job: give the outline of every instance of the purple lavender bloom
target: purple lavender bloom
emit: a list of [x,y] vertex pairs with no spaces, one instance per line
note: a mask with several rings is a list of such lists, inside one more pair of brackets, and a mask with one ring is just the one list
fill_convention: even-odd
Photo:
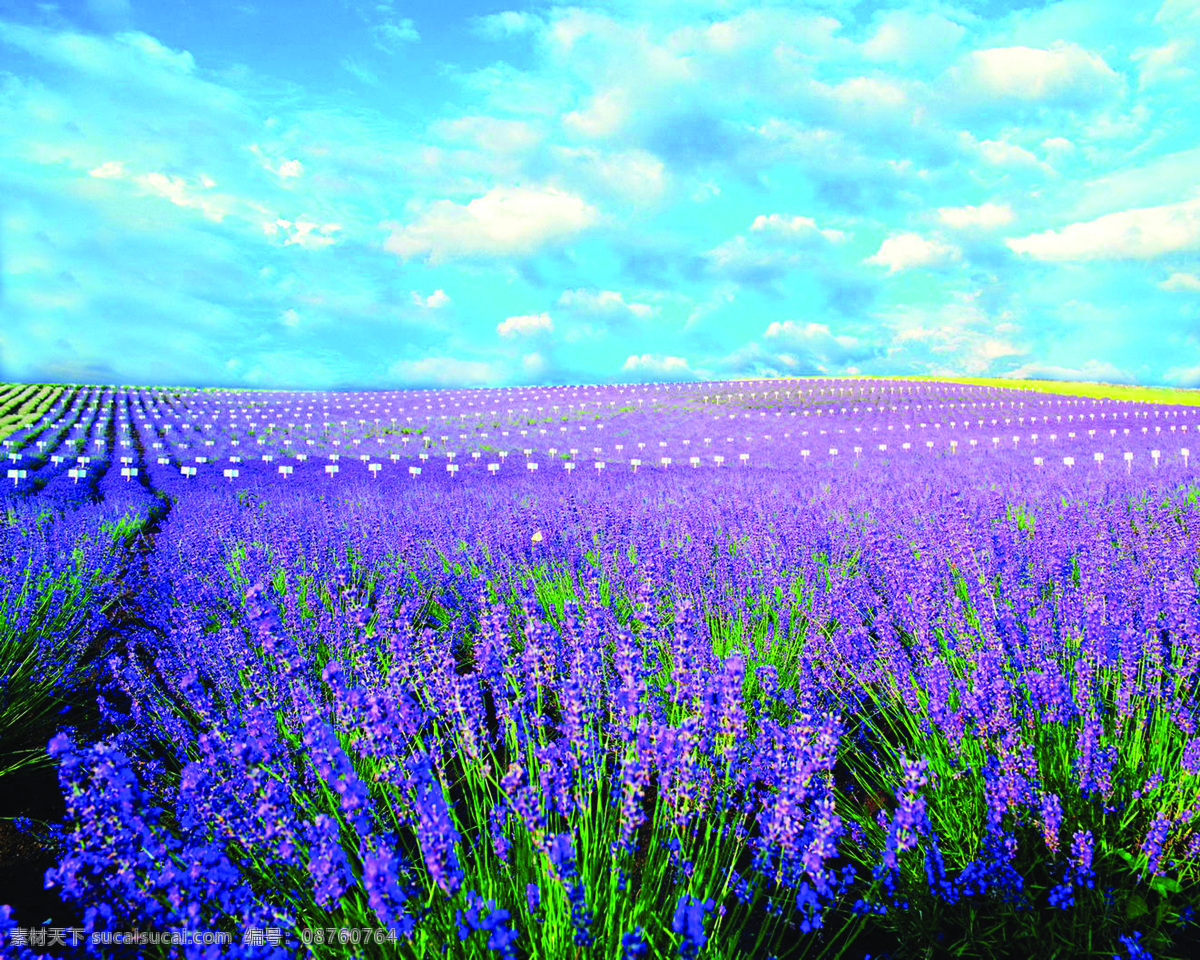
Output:
[[1182,762],[1183,769],[1190,775],[1200,775],[1200,737],[1193,737],[1187,743],[1183,751]]
[[413,773],[417,793],[415,807],[418,819],[417,836],[427,870],[431,878],[445,893],[452,895],[458,888],[463,878],[455,848],[461,838],[444,795],[440,779],[434,775],[429,755],[422,755],[416,762]]
[[392,851],[385,849],[369,849],[363,857],[363,883],[368,896],[368,902],[381,926],[397,927],[405,937],[410,936],[415,928],[414,918],[403,908],[408,897],[401,885],[401,862]]
[[308,868],[314,884],[314,892],[318,905],[326,909],[333,909],[347,888],[351,871],[340,841],[338,823],[326,814],[317,815],[311,830],[311,843],[315,849],[311,850]]
[[501,801],[493,805],[488,815],[489,833],[493,849],[498,859],[503,863],[508,863],[508,854],[513,844],[504,831],[509,812],[506,804]]
[[817,892],[823,896],[828,895],[830,891],[830,880],[824,867],[824,861],[837,855],[837,839],[842,833],[842,822],[836,811],[836,801],[831,792],[817,800],[817,818],[811,829],[812,838],[800,860],[807,874],[811,879]]
[[621,940],[623,953],[622,960],[644,960],[648,952],[649,947],[644,938],[644,931],[639,925],[632,930],[623,934]]
[[497,907],[493,900],[483,901],[479,894],[472,890],[466,892],[467,910],[456,910],[460,940],[465,941],[476,931],[484,931],[487,935],[486,945],[488,949],[499,952],[503,960],[515,960],[514,945],[519,936],[517,932],[508,928],[506,922],[510,917],[510,913],[505,909]]
[[1163,848],[1172,824],[1172,818],[1161,810],[1156,816],[1148,831],[1141,848],[1149,859],[1148,870],[1149,874],[1154,875],[1158,874]]
[[1072,853],[1074,864],[1074,876],[1077,883],[1085,883],[1089,889],[1093,887],[1095,875],[1092,869],[1093,847],[1093,834],[1089,831],[1078,831],[1073,834]]
[[634,848],[634,836],[645,819],[642,800],[649,783],[649,766],[641,756],[637,756],[625,762],[622,769],[620,803],[620,838],[612,844],[614,857],[619,852],[632,853]]
[[708,939],[704,929],[706,914],[714,908],[713,899],[701,900],[685,893],[678,899],[672,921],[672,930],[681,937],[679,960],[696,960]]
[[[1141,945],[1142,931],[1134,931],[1132,935],[1121,935],[1119,939],[1122,945],[1128,948],[1129,952],[1128,960],[1153,960],[1153,954],[1147,949]],[[1127,960],[1119,954],[1113,954],[1113,960]]]
[[915,762],[901,758],[904,781],[897,795],[898,807],[893,817],[883,852],[883,863],[891,872],[897,869],[896,853],[916,847],[918,836],[928,829],[925,798],[917,792],[929,782],[926,773],[929,763],[927,757]]
[[1059,849],[1059,834],[1061,829],[1063,814],[1060,799],[1057,794],[1048,793],[1042,798],[1040,811],[1042,816],[1043,835],[1048,846],[1052,852],[1057,853]]

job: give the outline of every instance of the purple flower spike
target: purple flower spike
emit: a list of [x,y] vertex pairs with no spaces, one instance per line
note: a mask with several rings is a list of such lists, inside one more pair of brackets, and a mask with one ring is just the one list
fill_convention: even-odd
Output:
[[686,893],[680,896],[677,902],[672,922],[672,930],[682,938],[679,953],[680,960],[695,960],[706,943],[707,937],[704,928],[706,914],[714,908],[714,901],[710,898],[703,901]]

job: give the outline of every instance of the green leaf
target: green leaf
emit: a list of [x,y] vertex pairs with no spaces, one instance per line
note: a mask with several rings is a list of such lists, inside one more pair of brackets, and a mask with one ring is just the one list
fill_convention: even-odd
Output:
[[1127,918],[1132,919],[1139,917],[1148,912],[1148,907],[1144,898],[1139,894],[1133,892],[1126,904],[1126,914]]
[[1155,876],[1150,882],[1150,888],[1161,896],[1168,894],[1177,894],[1182,892],[1182,886],[1178,881],[1169,877],[1161,876]]

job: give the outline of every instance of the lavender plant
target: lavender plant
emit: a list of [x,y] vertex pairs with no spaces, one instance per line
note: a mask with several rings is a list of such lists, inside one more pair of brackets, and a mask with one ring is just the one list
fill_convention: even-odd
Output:
[[[50,745],[68,804],[66,850],[46,881],[82,905],[88,930],[150,923],[288,930],[286,944],[224,947],[222,955],[346,956],[347,943],[296,939],[298,930],[381,929],[383,941],[352,945],[357,956],[656,957],[1007,956],[1187,955],[1197,888],[1200,759],[1196,723],[1196,498],[1181,463],[1082,476],[1036,468],[988,439],[978,453],[878,450],[873,465],[804,460],[766,434],[863,433],[909,425],[934,436],[944,418],[986,435],[1002,416],[1137,424],[1144,411],[1023,398],[1019,409],[995,391],[895,390],[844,383],[784,396],[775,388],[647,390],[630,404],[620,390],[573,406],[534,396],[503,414],[474,394],[435,418],[410,397],[373,419],[375,399],[265,396],[257,413],[243,399],[130,397],[108,423],[113,439],[127,431],[144,475],[101,474],[100,495],[172,507],[155,533],[153,561],[126,567],[125,578],[154,605],[155,625],[131,625],[108,666],[100,727],[55,735]],[[624,434],[626,444],[723,445],[729,465],[571,474],[545,475],[562,452],[584,427]],[[430,443],[395,453],[424,472],[325,470],[287,476],[241,459],[241,441],[279,436],[327,451],[370,443],[379,461],[406,428]],[[484,471],[468,455],[502,432],[539,431],[539,470]],[[179,473],[194,441],[207,437],[237,475]],[[264,430],[268,409],[305,415],[313,404],[312,427]],[[426,476],[432,456],[458,447],[463,469]],[[750,466],[734,465],[746,430]],[[116,545],[132,550],[136,540],[115,528]],[[531,436],[505,443],[518,458]]]

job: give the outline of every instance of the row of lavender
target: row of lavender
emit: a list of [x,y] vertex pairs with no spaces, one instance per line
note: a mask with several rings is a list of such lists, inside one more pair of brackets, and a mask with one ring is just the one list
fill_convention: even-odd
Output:
[[[785,940],[857,890],[859,911],[882,907],[894,883],[911,897],[923,852],[934,892],[948,902],[992,888],[1020,897],[1022,878],[1040,872],[1045,899],[1064,906],[1097,867],[1109,873],[1138,851],[1149,874],[1175,873],[1155,894],[1181,891],[1175,863],[1195,858],[1195,608],[1190,500],[1139,508],[1147,484],[1112,477],[1100,488],[978,474],[944,463],[910,474],[912,499],[894,497],[894,476],[863,474],[837,491],[758,476],[647,479],[624,489],[591,482],[564,500],[562,484],[422,489],[383,505],[368,485],[354,485],[351,530],[333,498],[315,515],[309,498],[276,491],[269,510],[219,499],[181,500],[161,544],[154,588],[175,625],[169,651],[149,670],[133,642],[120,674],[129,702],[110,743],[77,750],[105,761],[89,769],[58,739],[67,775],[86,787],[73,806],[79,826],[57,882],[86,902],[108,902],[123,920],[250,918],[264,926],[359,920],[396,924],[418,944],[439,943],[458,926],[476,946],[558,956],[570,938],[636,953],[641,940],[685,948],[767,906]],[[128,836],[125,869],[90,875],[90,859],[114,856],[97,835]],[[925,775],[900,761],[921,753],[930,759],[939,787],[920,797]],[[170,811],[163,819],[113,816],[141,792],[140,809]],[[658,912],[663,887],[678,889],[682,913]],[[1016,501],[1038,518],[1032,534],[1009,514]],[[440,888],[451,898],[432,907],[421,890]],[[199,551],[210,529],[224,538]]]
[[[128,632],[105,699],[105,729],[65,733],[52,744],[70,803],[68,846],[51,879],[99,927],[183,925],[261,930],[382,925],[399,931],[397,950],[559,957],[587,944],[596,955],[759,955],[839,947],[865,927],[897,933],[924,921],[952,930],[964,912],[1010,897],[1046,936],[1082,937],[1097,912],[1120,917],[1108,941],[1145,931],[1161,949],[1195,897],[1200,743],[1196,736],[1195,494],[1180,486],[1182,465],[1152,473],[1040,474],[1007,457],[894,458],[857,472],[818,462],[805,472],[734,470],[571,478],[504,474],[473,485],[309,478],[239,490],[203,489],[147,455],[136,478],[105,470],[103,493],[174,499],[148,568],[128,571],[160,631]],[[110,421],[116,445],[127,418],[130,450],[147,449],[150,410],[129,399]]]
[[[58,451],[10,451],[8,471],[18,494],[37,487],[37,472],[76,483],[108,465],[104,458],[115,455],[127,481],[146,469],[149,460],[188,475],[242,482],[287,480],[296,475],[449,478],[536,469],[583,473],[611,469],[747,466],[801,467],[824,461],[836,466],[929,456],[992,454],[1015,465],[1069,469],[1189,468],[1188,432],[1196,426],[1191,411],[1068,399],[993,399],[1000,391],[968,387],[962,396],[926,386],[860,385],[783,390],[751,384],[734,393],[628,388],[603,393],[544,391],[545,396],[516,395],[482,404],[475,391],[441,398],[452,408],[433,423],[430,404],[412,426],[421,405],[408,397],[381,403],[350,396],[311,415],[295,396],[264,395],[267,399],[201,394],[178,396],[134,392],[81,409],[105,413],[90,426],[76,421],[72,438],[61,428]],[[550,417],[574,420],[586,414],[592,422],[518,430],[519,416],[549,412]],[[770,404],[784,408],[725,414],[728,404],[705,404],[726,397],[736,404]],[[40,457],[40,471],[22,473],[21,453]],[[70,444],[78,455],[73,460],[62,453]]]

